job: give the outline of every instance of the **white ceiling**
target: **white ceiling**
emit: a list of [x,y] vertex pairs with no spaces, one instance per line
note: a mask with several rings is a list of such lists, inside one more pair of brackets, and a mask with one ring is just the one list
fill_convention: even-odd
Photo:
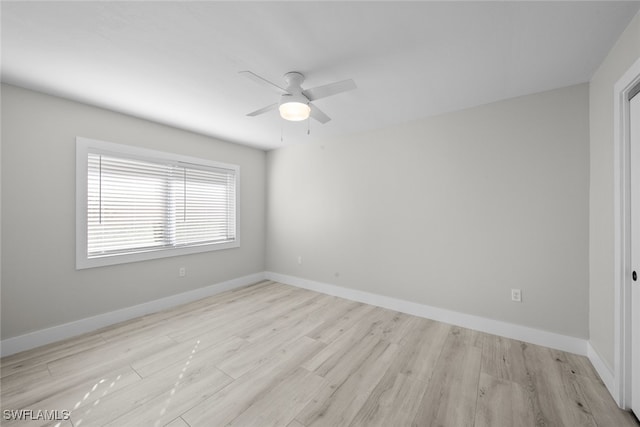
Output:
[[[270,149],[293,143],[364,131],[504,99],[588,81],[640,6],[640,2],[481,2],[178,2],[1,2],[2,35],[2,81],[80,101],[254,147]],[[275,110],[253,119],[245,114],[279,100],[277,95],[238,74],[242,69],[252,71],[282,86],[282,74],[296,70],[306,75],[304,89],[353,77],[358,89],[314,102],[333,119],[324,125],[311,121],[311,135],[307,137],[307,124],[282,121]]]

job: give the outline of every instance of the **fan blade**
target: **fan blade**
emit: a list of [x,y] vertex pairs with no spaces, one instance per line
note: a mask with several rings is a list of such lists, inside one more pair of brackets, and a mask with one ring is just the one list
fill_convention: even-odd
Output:
[[261,77],[250,71],[241,71],[238,73],[262,85],[269,87],[273,90],[280,94],[290,94],[286,90],[267,80]]
[[331,118],[324,113],[324,112],[314,105],[310,103],[308,104],[311,109],[310,114],[310,116],[322,124],[324,124],[331,120]]
[[278,103],[274,103],[265,107],[247,114],[247,116],[249,116],[253,117],[267,112],[275,109],[278,107]]
[[346,80],[313,88],[304,90],[302,91],[303,95],[307,97],[311,101],[331,96],[343,92],[355,89],[357,87],[355,83],[352,79]]

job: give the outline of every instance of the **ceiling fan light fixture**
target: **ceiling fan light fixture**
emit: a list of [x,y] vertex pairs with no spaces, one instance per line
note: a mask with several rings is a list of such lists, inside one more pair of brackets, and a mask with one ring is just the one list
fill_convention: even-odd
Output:
[[283,119],[291,121],[299,121],[306,120],[309,116],[311,110],[307,100],[300,96],[288,95],[283,95],[279,108],[280,114]]
[[302,89],[302,84],[305,76],[298,72],[288,72],[283,77],[287,84],[286,89],[279,86],[250,71],[242,71],[239,73],[264,86],[268,87],[281,95],[278,103],[274,103],[246,115],[250,117],[254,117],[271,111],[278,107],[280,115],[283,119],[290,121],[303,121],[311,117],[323,125],[332,119],[314,104],[311,103],[317,100],[351,90],[356,89],[355,82],[350,79],[308,89]]
[[279,106],[279,111],[282,118],[291,121],[300,121],[305,120],[309,117],[310,113],[310,108],[307,104],[299,102],[287,102]]

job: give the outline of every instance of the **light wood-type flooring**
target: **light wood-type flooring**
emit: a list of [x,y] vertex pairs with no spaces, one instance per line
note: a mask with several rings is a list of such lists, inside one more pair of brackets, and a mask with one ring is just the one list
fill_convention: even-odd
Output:
[[[101,426],[259,426],[313,427],[318,426],[490,426],[494,427],[551,426],[639,426],[630,414],[618,409],[588,360],[583,357],[267,281],[109,327],[85,335],[1,359],[2,425]],[[5,410],[70,410],[70,420],[47,422],[7,421]]]

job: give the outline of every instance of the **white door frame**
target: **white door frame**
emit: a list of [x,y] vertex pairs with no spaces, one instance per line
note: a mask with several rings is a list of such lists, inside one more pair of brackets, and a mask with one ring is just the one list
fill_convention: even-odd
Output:
[[630,144],[629,103],[628,96],[631,89],[640,82],[640,57],[618,81],[614,87],[614,284],[615,288],[614,313],[614,382],[612,394],[617,404],[624,409],[629,409],[631,404],[631,329],[631,251],[630,224]]

